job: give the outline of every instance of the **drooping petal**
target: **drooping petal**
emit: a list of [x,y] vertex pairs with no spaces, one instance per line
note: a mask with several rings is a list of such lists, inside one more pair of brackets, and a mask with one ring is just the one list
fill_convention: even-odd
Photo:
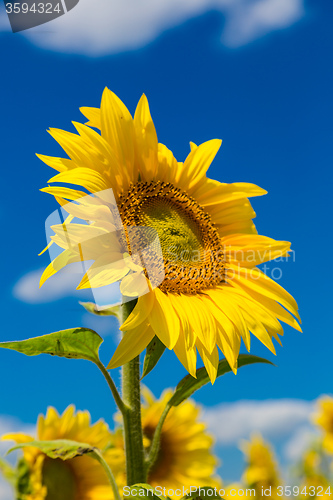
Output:
[[275,282],[259,269],[253,269],[249,270],[232,264],[230,262],[229,266],[234,272],[231,279],[240,284],[246,290],[257,292],[259,294],[277,301],[300,320],[298,312],[298,307],[295,300],[285,289]]
[[176,355],[179,360],[183,365],[188,372],[196,379],[196,359],[197,361],[196,348],[194,347],[189,347],[186,345],[186,341],[183,335],[180,335],[176,344],[173,349]]
[[211,354],[209,353],[199,340],[198,340],[196,344],[197,348],[202,359],[210,379],[211,383],[214,384],[217,374],[217,370],[219,362],[219,357],[217,348],[215,347]]
[[125,331],[133,329],[143,324],[146,320],[155,303],[155,292],[151,290],[151,292],[142,296],[138,298],[138,301],[132,312],[120,327],[120,331]]
[[116,368],[130,361],[137,356],[144,350],[155,335],[153,329],[147,324],[141,325],[125,333],[110,362],[107,367],[107,369],[111,369]]
[[154,290],[155,298],[155,304],[148,316],[148,320],[156,334],[168,349],[173,349],[178,339],[180,332],[180,324],[179,319],[173,307],[171,302],[167,296],[157,288]]

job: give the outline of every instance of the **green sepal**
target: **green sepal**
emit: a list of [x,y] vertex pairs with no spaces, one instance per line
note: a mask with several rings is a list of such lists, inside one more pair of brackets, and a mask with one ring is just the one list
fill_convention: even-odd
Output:
[[144,361],[143,372],[141,379],[142,379],[154,368],[164,352],[165,346],[157,336],[155,336],[148,345],[146,349],[146,353]]
[[[190,375],[188,375],[179,382],[173,395],[167,404],[170,406],[177,406],[192,395],[192,394],[210,381],[206,368],[202,367],[196,371],[196,379]],[[240,354],[238,358],[238,368],[255,363],[265,363],[275,366],[270,361],[263,358],[247,354]],[[217,378],[227,373],[232,371],[226,359],[224,359],[219,362],[217,373]]]
[[98,351],[103,339],[93,330],[85,328],[73,328],[21,341],[11,342],[4,342],[0,343],[0,348],[11,349],[29,356],[33,356],[41,354],[48,354],[61,357],[69,358],[90,360],[96,363],[99,359]]
[[95,303],[91,302],[79,302],[86,310],[87,311],[95,315],[102,316],[112,316],[116,317],[121,323],[121,304],[118,304],[106,306],[101,309],[98,309]]

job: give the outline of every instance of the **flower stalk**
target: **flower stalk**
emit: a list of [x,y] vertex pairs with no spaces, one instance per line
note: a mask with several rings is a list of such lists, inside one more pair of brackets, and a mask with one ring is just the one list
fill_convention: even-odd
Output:
[[[127,484],[130,486],[139,483],[145,483],[147,474],[146,469],[144,453],[142,425],[141,418],[141,401],[139,356],[122,366],[122,399],[125,406],[123,416],[126,459],[126,464]],[[122,310],[123,322],[125,321],[136,305],[136,300],[122,303]]]

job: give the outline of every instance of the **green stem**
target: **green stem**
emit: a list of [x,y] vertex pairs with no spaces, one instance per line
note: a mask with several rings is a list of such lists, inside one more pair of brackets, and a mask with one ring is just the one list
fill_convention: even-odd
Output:
[[163,411],[155,430],[152,442],[150,449],[149,454],[146,460],[146,464],[147,474],[156,461],[157,460],[160,447],[160,440],[162,428],[166,418],[169,412],[172,407],[171,405],[167,404]]
[[107,463],[100,452],[97,450],[91,453],[94,457],[103,467],[106,473],[113,491],[115,500],[121,500],[121,498],[115,479],[111,470]]
[[[126,458],[127,485],[131,486],[138,483],[146,483],[146,469],[144,457],[143,437],[141,417],[140,371],[139,355],[131,361],[122,366],[122,398],[126,408],[123,415]],[[136,300],[122,303],[123,322],[125,321],[136,305]]]
[[102,363],[98,359],[95,363],[103,374],[106,380],[113,395],[115,401],[122,415],[124,415],[126,408],[119,394],[114,382],[111,377],[107,370]]

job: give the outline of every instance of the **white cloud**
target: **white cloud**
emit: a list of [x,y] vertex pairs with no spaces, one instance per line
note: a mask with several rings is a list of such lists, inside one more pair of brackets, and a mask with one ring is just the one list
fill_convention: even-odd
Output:
[[303,0],[259,0],[255,1],[237,1],[228,12],[227,22],[222,37],[222,42],[229,47],[238,47],[246,44],[273,31],[289,27],[300,19],[304,14]]
[[288,461],[294,463],[298,461],[302,456],[305,450],[311,445],[318,434],[313,426],[308,425],[304,425],[297,429],[297,430],[288,442],[284,446],[283,454]]
[[44,267],[30,272],[20,278],[13,288],[13,293],[14,297],[24,302],[31,304],[40,304],[55,301],[67,297],[75,297],[79,300],[86,301],[94,301],[101,306],[117,303],[120,299],[119,285],[117,284],[94,289],[94,298],[91,290],[81,290],[77,291],[76,288],[80,281],[84,273],[81,264],[71,264],[65,269],[55,274],[39,288],[39,281],[44,269]]
[[204,418],[208,425],[210,430],[214,435],[218,444],[225,445],[237,445],[241,439],[248,438],[254,432],[258,432],[262,434],[268,439],[276,437],[289,437],[294,434],[299,427],[304,425],[309,421],[309,417],[313,410],[313,403],[301,400],[291,399],[280,399],[276,400],[254,401],[241,401],[233,403],[226,403],[210,408],[206,408],[204,412]]
[[39,304],[54,301],[65,297],[77,295],[81,299],[85,298],[81,292],[75,293],[76,288],[81,279],[79,273],[65,272],[60,272],[51,277],[43,286],[42,288],[39,288],[39,281],[44,268],[42,268],[30,272],[20,278],[13,288],[13,295],[18,299],[24,302],[32,304]]
[[[121,2],[117,0],[80,0],[77,6],[65,15],[53,20],[46,29],[44,25],[23,32],[21,33],[38,46],[56,51],[97,56],[140,48],[152,41],[163,32],[211,10],[216,10],[222,13],[225,19],[221,40],[224,45],[231,47],[238,47],[248,43],[272,31],[289,27],[303,16],[304,12],[303,0],[140,0],[125,0]],[[9,30],[9,23],[3,11],[0,21],[0,30]]]

